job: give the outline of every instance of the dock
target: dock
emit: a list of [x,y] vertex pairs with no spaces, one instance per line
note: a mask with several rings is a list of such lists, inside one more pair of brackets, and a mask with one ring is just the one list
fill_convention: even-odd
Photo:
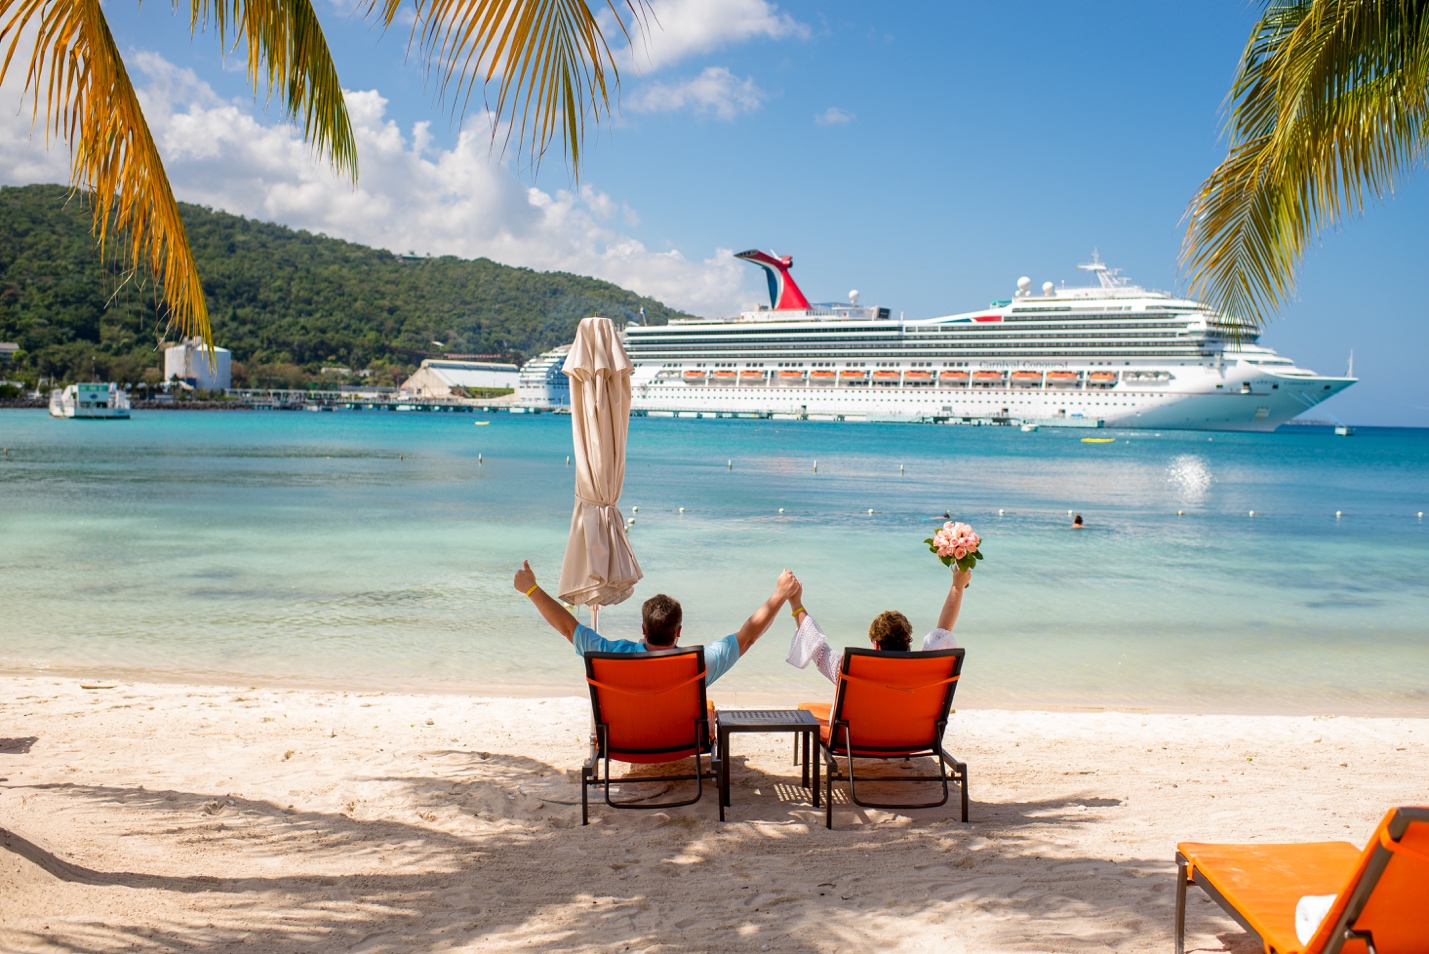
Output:
[[229,389],[226,394],[242,405],[260,410],[331,412],[344,411],[375,411],[445,413],[470,413],[478,411],[515,410],[515,394],[487,399],[418,397],[392,388],[367,389],[310,390],[292,389]]

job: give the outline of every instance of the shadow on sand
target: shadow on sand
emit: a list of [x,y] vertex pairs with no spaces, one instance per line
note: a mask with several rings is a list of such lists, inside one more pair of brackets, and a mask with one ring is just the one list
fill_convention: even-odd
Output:
[[[207,793],[65,784],[34,787],[66,798],[77,810],[122,812],[135,857],[161,857],[164,845],[201,844],[205,870],[192,873],[88,868],[13,832],[0,832],[2,844],[65,885],[52,885],[56,898],[74,898],[69,910],[97,910],[83,901],[95,892],[149,892],[144,905],[162,916],[73,916],[9,929],[9,942],[21,950],[127,951],[397,952],[457,949],[738,951],[810,952],[869,947],[898,952],[912,922],[941,926],[972,949],[1065,950],[1169,948],[1173,885],[1171,859],[1120,862],[1080,856],[1065,843],[1099,810],[1121,802],[1096,796],[1044,802],[976,802],[972,823],[960,824],[951,808],[873,817],[844,803],[837,805],[840,829],[828,832],[797,781],[739,770],[735,778],[734,822],[719,824],[713,789],[696,807],[669,812],[617,812],[601,805],[590,827],[579,826],[578,789],[565,770],[528,758],[445,751],[442,775],[377,779],[413,820],[294,810],[274,802]],[[1202,931],[1226,925],[1197,906],[1191,914]]]

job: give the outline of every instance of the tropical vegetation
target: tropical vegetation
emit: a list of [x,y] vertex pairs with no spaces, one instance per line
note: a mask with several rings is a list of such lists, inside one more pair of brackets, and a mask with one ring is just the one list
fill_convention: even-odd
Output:
[[[303,387],[323,383],[399,384],[424,358],[455,354],[490,354],[516,361],[572,339],[578,320],[594,313],[625,321],[645,310],[647,322],[660,323],[682,314],[607,282],[570,274],[509,267],[484,259],[414,258],[182,203],[178,205],[203,285],[216,344],[231,349],[236,386]],[[13,366],[0,368],[0,378],[159,382],[162,356],[157,346],[167,327],[164,302],[151,283],[124,280],[95,256],[85,204],[60,185],[0,188],[0,339],[22,347]]]
[[[185,335],[210,336],[210,315],[195,251],[136,92],[98,0],[4,0],[0,7],[0,82],[20,71],[39,127],[70,147],[73,184],[88,193],[92,229],[102,255],[109,254],[130,271],[151,274],[163,320]],[[585,121],[606,115],[618,76],[612,52],[586,0],[370,0],[367,13],[388,28],[402,15],[410,13],[416,58],[452,103],[463,109],[474,92],[496,90],[487,100],[493,115],[493,137],[505,136],[536,163],[558,141],[577,175]],[[253,90],[277,100],[311,145],[341,174],[357,180],[358,156],[341,86],[317,13],[310,0],[190,0],[191,33],[212,33],[222,54],[242,49]],[[593,1],[612,12],[621,32],[626,26],[615,0]],[[645,0],[625,0],[637,21],[646,14]]]
[[1227,101],[1228,156],[1205,181],[1189,206],[1183,256],[1194,293],[1222,309],[1260,326],[1294,291],[1296,272],[1308,246],[1322,231],[1362,212],[1367,203],[1389,196],[1403,176],[1423,159],[1429,139],[1429,2],[1410,0],[1269,0],[1249,39]]

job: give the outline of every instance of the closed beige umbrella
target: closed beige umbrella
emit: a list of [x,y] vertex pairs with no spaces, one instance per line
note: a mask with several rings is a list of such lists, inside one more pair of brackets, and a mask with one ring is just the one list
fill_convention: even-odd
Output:
[[559,598],[570,604],[595,607],[618,604],[628,598],[643,575],[626,536],[624,518],[616,506],[622,491],[631,398],[630,376],[633,368],[611,319],[590,316],[582,320],[562,370],[570,379],[571,411],[576,470],[574,511],[559,583]]

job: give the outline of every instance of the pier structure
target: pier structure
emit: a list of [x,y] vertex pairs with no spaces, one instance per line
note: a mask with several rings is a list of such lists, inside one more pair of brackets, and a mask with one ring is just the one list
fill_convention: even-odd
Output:
[[228,389],[225,393],[239,403],[256,409],[277,410],[336,411],[380,410],[402,412],[446,412],[453,413],[509,409],[515,402],[515,394],[486,399],[451,397],[420,396],[394,388],[356,388],[324,390],[287,389]]

